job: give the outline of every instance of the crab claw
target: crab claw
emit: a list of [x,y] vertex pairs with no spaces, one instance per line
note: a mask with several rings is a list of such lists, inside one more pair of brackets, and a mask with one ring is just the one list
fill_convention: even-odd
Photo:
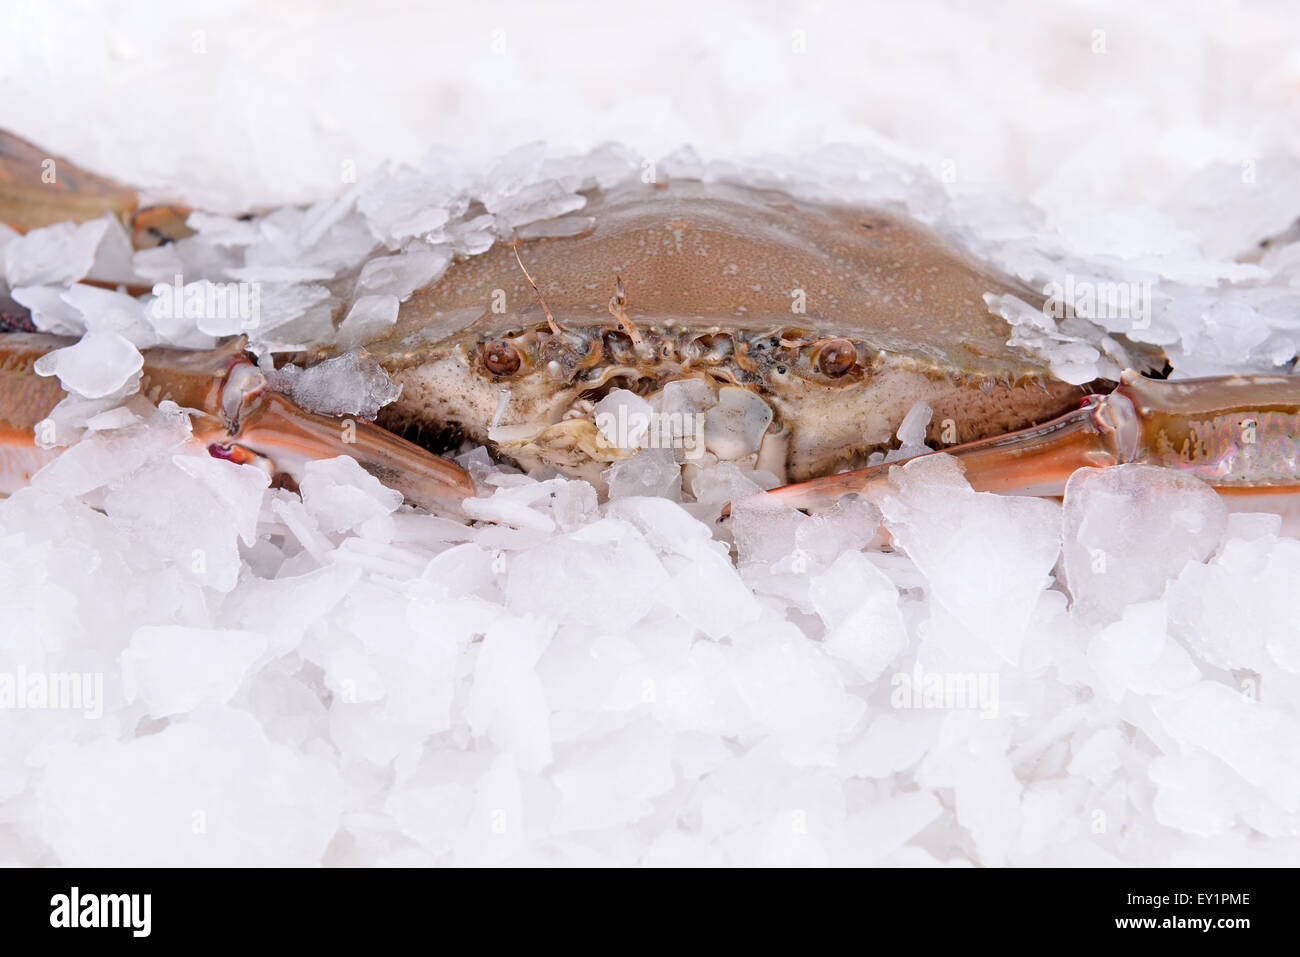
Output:
[[231,443],[214,442],[209,448],[214,455],[228,458],[230,448],[243,449],[268,459],[277,473],[285,473],[297,480],[308,460],[346,455],[355,459],[362,468],[389,487],[401,492],[408,502],[439,513],[461,512],[461,501],[476,494],[474,483],[468,473],[457,465],[362,419],[337,419],[304,410],[287,397],[277,393],[267,393],[249,416],[241,420],[241,430]]
[[[288,397],[269,388],[266,377],[245,355],[246,342],[238,337],[216,349],[196,351],[166,348],[146,349],[139,392],[151,403],[169,400],[190,413],[194,440],[202,444],[212,456],[254,466],[299,481],[308,460],[347,455],[386,485],[401,492],[407,501],[443,515],[464,517],[463,500],[476,494],[475,484],[466,470],[363,419],[335,418],[304,410]],[[36,374],[35,365],[40,356],[73,343],[72,339],[36,333],[17,332],[0,335],[0,495],[17,490],[60,450],[36,445],[35,437],[41,423],[66,395],[57,378]]]
[[245,361],[232,366],[220,395],[220,411],[214,421],[221,424],[199,437],[208,443],[209,452],[216,457],[245,462],[261,459],[274,473],[300,480],[306,461],[347,455],[387,486],[401,492],[408,502],[441,514],[463,514],[462,501],[477,494],[471,476],[459,466],[362,419],[330,417],[305,410],[283,394],[270,390],[261,371]]
[[[977,491],[1059,497],[1076,469],[1139,463],[1169,468],[1197,476],[1224,496],[1230,511],[1276,511],[1300,528],[1300,403],[1300,377],[1289,375],[1235,375],[1173,381],[1151,380],[1128,369],[1115,390],[1107,396],[1090,396],[1078,409],[1037,426],[941,450],[961,462],[967,481]],[[888,487],[889,470],[902,460],[789,485],[767,493],[787,504],[803,510],[824,509],[845,493],[872,495]]]
[[[963,444],[926,454],[948,454],[957,458],[971,487],[977,491],[1046,496],[1061,495],[1071,474],[1081,467],[1105,467],[1137,459],[1138,423],[1131,398],[1118,391],[1108,396],[1090,396],[1074,411],[1035,426],[991,438]],[[784,486],[767,493],[783,503],[810,512],[832,506],[842,495],[854,493],[871,497],[889,488],[889,471],[922,455]]]

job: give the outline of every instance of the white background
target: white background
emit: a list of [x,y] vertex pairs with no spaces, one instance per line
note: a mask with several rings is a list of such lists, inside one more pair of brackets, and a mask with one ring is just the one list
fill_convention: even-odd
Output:
[[384,159],[415,160],[433,144],[496,152],[536,139],[582,148],[616,138],[653,157],[690,142],[707,157],[774,150],[792,153],[834,141],[887,142],[939,170],[946,161],[960,184],[999,184],[1061,216],[1100,203],[1158,202],[1166,191],[1209,162],[1232,162],[1300,151],[1300,16],[1290,2],[900,3],[585,2],[345,3],[20,2],[0,10],[0,124],[90,167],[209,206],[235,207],[318,198],[338,190],[341,164],[351,159],[362,173]]

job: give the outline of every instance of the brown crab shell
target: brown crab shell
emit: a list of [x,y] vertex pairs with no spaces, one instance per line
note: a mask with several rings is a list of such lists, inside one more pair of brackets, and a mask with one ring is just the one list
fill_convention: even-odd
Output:
[[[732,339],[730,378],[764,397],[776,411],[775,428],[790,428],[789,477],[817,475],[890,442],[904,413],[920,398],[933,406],[932,440],[967,441],[1016,429],[1067,411],[1102,382],[1073,386],[1053,377],[1045,362],[1010,346],[1008,322],[989,311],[984,296],[1010,293],[1038,306],[1044,297],[971,256],[945,237],[899,212],[822,204],[736,184],[675,181],[665,186],[634,183],[589,194],[586,208],[535,228],[513,246],[499,244],[482,255],[456,262],[441,278],[406,301],[390,334],[368,346],[404,386],[403,396],[380,416],[390,427],[447,426],[484,443],[500,389],[510,390],[519,415],[557,419],[614,356],[582,357],[581,349],[552,376],[494,377],[481,361],[483,344],[547,327],[546,313],[515,258],[517,250],[555,320],[567,333],[609,349],[616,339],[609,303],[620,277],[626,294],[626,313],[645,340],[631,366],[645,392],[701,370],[683,359],[683,343]],[[835,380],[813,373],[797,374],[801,354],[825,339],[849,340],[863,359],[851,374]],[[448,357],[454,353],[469,367],[466,381],[452,382]],[[627,372],[628,342],[622,342],[621,367]]]

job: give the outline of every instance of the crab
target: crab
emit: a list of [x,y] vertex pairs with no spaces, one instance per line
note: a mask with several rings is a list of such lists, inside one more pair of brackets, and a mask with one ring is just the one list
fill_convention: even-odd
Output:
[[961,440],[974,440],[1017,429],[1067,411],[1091,390],[1052,377],[1046,364],[1007,346],[1007,322],[989,311],[983,296],[1034,293],[977,261],[917,222],[893,212],[821,205],[735,184],[674,181],[658,187],[635,182],[589,195],[585,208],[547,227],[560,236],[502,245],[460,263],[404,304],[391,332],[366,346],[403,387],[402,396],[382,412],[381,421],[395,430],[437,421],[529,468],[545,465],[598,482],[601,470],[629,453],[628,443],[608,442],[595,421],[593,406],[618,388],[662,404],[686,404],[704,416],[704,450],[713,458],[759,465],[782,479],[805,479],[833,472],[890,443],[903,416],[919,400],[934,408],[936,441],[945,418],[956,422]]
[[[846,493],[868,493],[886,479],[888,466],[870,464],[870,456],[888,448],[906,413],[922,400],[935,412],[926,437],[931,446],[956,456],[976,489],[1056,496],[1077,468],[1143,461],[1192,472],[1251,507],[1280,507],[1274,496],[1300,483],[1300,381],[1290,376],[1236,377],[1168,382],[1148,376],[1165,362],[1150,346],[1098,334],[1103,348],[1126,371],[1118,381],[1065,382],[1043,360],[1012,343],[1007,323],[988,303],[1005,295],[1041,307],[1043,296],[972,256],[943,235],[898,211],[819,203],[741,184],[676,180],[589,190],[585,206],[462,259],[402,302],[396,323],[363,345],[401,388],[401,395],[345,442],[338,421],[302,408],[273,389],[236,340],[214,353],[188,355],[164,348],[145,353],[146,394],[197,410],[195,436],[211,453],[291,475],[304,458],[348,454],[415,503],[446,511],[475,488],[468,474],[437,453],[468,439],[527,469],[549,467],[602,487],[607,468],[637,452],[657,417],[686,467],[726,461],[775,476],[777,497],[801,509],[824,507]],[[74,169],[73,188],[50,191],[32,176],[41,150],[12,140],[0,153],[0,216],[20,231],[66,219],[119,215],[140,247],[183,237],[186,211],[172,207],[141,209],[131,190]],[[40,353],[67,344],[31,332],[4,337],[1,405],[9,486],[22,483],[49,453],[32,440],[33,431],[63,394],[55,381],[33,376]],[[294,358],[307,363],[328,359],[338,349],[324,345]],[[625,427],[629,408],[646,419],[631,441]]]

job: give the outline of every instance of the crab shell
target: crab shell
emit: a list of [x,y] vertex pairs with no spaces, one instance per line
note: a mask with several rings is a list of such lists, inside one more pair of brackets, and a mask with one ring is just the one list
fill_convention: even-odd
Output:
[[[1039,305],[1042,297],[973,258],[933,230],[899,213],[814,203],[741,185],[675,180],[668,185],[632,183],[589,195],[584,209],[531,228],[515,242],[459,262],[403,304],[394,328],[367,346],[403,387],[402,397],[380,414],[389,429],[444,429],[486,444],[529,467],[545,464],[588,478],[629,451],[606,443],[591,419],[592,404],[618,386],[653,399],[671,382],[695,382],[675,395],[705,396],[708,450],[719,458],[745,459],[793,480],[828,473],[888,444],[909,408],[922,399],[934,409],[930,438],[952,444],[1007,432],[1062,413],[1103,382],[1072,386],[1051,376],[1045,363],[1008,345],[1009,326],[986,306],[985,294],[1012,294]],[[742,420],[729,430],[719,410]]]

